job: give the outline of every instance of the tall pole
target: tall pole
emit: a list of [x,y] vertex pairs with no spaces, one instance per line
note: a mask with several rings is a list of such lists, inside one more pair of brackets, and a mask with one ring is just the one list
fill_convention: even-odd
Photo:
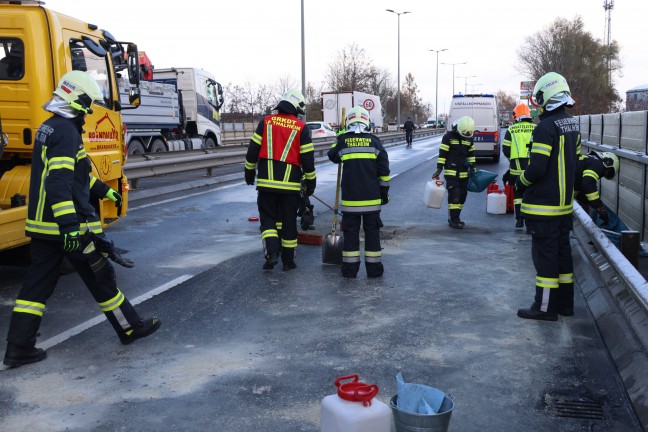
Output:
[[459,63],[442,63],[440,64],[447,65],[451,65],[452,67],[453,81],[452,94],[454,97],[455,91],[455,66],[458,65],[466,64],[469,62],[463,62]]
[[457,77],[460,78],[464,78],[465,80],[464,94],[467,94],[467,79],[477,77],[475,76],[467,76],[463,77]]
[[302,84],[301,88],[302,90],[302,94],[306,99],[306,89],[305,66],[305,32],[304,9],[304,0],[301,0],[301,78]]
[[408,11],[401,12],[397,12],[391,9],[386,9],[386,11],[393,13],[397,15],[397,30],[398,28],[397,41],[398,45],[397,52],[398,57],[397,58],[397,128],[400,128],[400,15],[412,13]]
[[445,51],[448,49],[435,50],[429,49],[428,51],[436,52],[436,78],[435,97],[434,116],[435,128],[438,128],[438,69],[439,61],[438,63],[439,56],[439,52]]

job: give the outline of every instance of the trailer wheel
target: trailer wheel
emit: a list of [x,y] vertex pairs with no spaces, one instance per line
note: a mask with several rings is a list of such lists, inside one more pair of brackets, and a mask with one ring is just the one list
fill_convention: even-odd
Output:
[[141,141],[134,139],[129,142],[128,147],[128,154],[131,155],[135,155],[144,154],[145,152],[144,147]]
[[166,146],[163,140],[159,138],[153,140],[150,146],[150,153],[166,152],[167,151]]
[[205,138],[205,148],[216,148],[216,146],[217,146],[215,141],[212,137],[209,137]]

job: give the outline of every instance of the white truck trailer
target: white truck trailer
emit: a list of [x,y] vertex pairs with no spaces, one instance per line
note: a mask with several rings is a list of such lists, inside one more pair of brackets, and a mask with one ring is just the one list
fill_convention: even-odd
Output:
[[373,124],[374,129],[378,129],[382,130],[384,113],[379,96],[357,91],[353,92],[322,92],[322,99],[323,121],[334,127],[338,127],[339,125],[342,108],[346,108],[347,113],[355,105],[360,105],[369,111],[370,116],[370,120]]
[[[202,69],[192,68],[170,68],[153,70],[153,81],[140,81],[141,95],[141,105],[136,109],[122,111],[123,122],[126,128],[126,140],[128,144],[128,154],[137,154],[209,148],[214,148],[221,144],[220,109],[223,103],[223,93],[221,85],[215,80],[212,74]],[[120,86],[122,102],[127,105],[127,85]]]

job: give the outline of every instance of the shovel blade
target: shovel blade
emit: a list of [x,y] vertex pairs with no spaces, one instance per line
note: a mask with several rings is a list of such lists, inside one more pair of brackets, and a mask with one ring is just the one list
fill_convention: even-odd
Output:
[[337,234],[329,233],[324,236],[322,244],[322,260],[324,264],[342,265],[343,261],[343,237],[341,234]]

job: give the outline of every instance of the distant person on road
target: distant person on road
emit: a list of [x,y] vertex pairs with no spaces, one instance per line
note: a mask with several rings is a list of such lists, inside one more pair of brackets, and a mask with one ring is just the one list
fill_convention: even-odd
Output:
[[577,164],[575,181],[574,185],[576,200],[587,213],[590,213],[590,208],[595,210],[604,224],[608,225],[608,217],[607,210],[600,198],[600,194],[598,189],[599,179],[604,178],[612,181],[619,169],[619,162],[618,158],[614,153],[608,152],[603,152],[593,151],[586,155],[581,156]]
[[[504,154],[510,161],[508,183],[514,186],[517,179],[524,171],[528,164],[531,135],[536,126],[533,122],[530,110],[527,104],[521,103],[515,107],[513,116],[515,123],[508,128],[505,134],[502,149]],[[514,204],[516,223],[515,227],[520,228],[524,227],[524,221],[521,214],[520,208],[522,200],[521,196],[514,194]]]
[[380,217],[381,205],[386,205],[389,201],[389,187],[390,175],[388,155],[379,138],[369,132],[369,112],[360,105],[349,110],[346,120],[346,132],[338,137],[336,144],[329,150],[328,157],[333,163],[343,163],[341,186],[341,210],[343,215],[341,224],[344,235],[342,276],[346,278],[356,278],[360,265],[360,246],[359,229],[363,225],[365,236],[364,260],[368,278],[375,278],[383,275],[384,269],[381,258],[380,229],[382,225]]
[[406,139],[407,147],[411,149],[413,137],[413,132],[416,127],[414,123],[411,121],[410,117],[406,117],[408,118],[404,124],[404,128],[406,135]]
[[[297,116],[305,113],[305,101],[303,95],[297,89],[288,89],[276,107],[277,114],[268,115],[260,121],[249,143],[244,171],[246,184],[253,185],[256,176],[258,193],[257,202],[260,219],[260,228],[265,260],[263,270],[272,270],[281,257],[284,272],[296,268],[295,253],[297,246],[297,215],[299,211],[302,176],[304,181],[304,194],[307,198],[314,193],[316,185],[316,175],[314,161],[314,149],[309,128]],[[279,236],[278,227],[280,225],[281,237]]]
[[35,347],[37,334],[45,309],[46,302],[56,287],[64,257],[68,259],[87,287],[124,345],[151,334],[161,326],[157,318],[142,319],[117,286],[114,269],[106,257],[127,267],[133,267],[133,262],[123,259],[105,236],[91,200],[91,194],[114,201],[117,206],[121,206],[121,195],[91,175],[91,166],[85,152],[81,134],[86,114],[92,113],[92,102],[104,100],[99,86],[87,72],[73,71],[62,76],[52,98],[42,107],[54,114],[40,126],[35,136],[25,234],[31,238],[30,250],[31,264],[15,303],[8,333],[4,364],[13,367],[41,361],[47,357],[45,350]]
[[551,72],[541,77],[535,85],[532,96],[541,109],[540,122],[533,131],[529,165],[519,177],[516,183],[516,192],[522,195],[521,211],[532,238],[532,257],[536,272],[536,289],[534,301],[529,308],[518,310],[517,315],[522,318],[539,320],[556,321],[559,315],[573,316],[573,264],[569,234],[573,227],[573,202],[576,170],[580,152],[580,137],[579,121],[567,113],[566,108],[574,104],[567,81],[559,73]]
[[452,130],[443,135],[437,162],[437,170],[432,174],[432,179],[439,179],[441,172],[445,169],[444,176],[447,184],[448,198],[448,208],[449,214],[448,223],[451,228],[462,229],[465,225],[464,221],[459,218],[467,196],[468,189],[468,173],[475,170],[475,162],[473,136],[475,128],[473,118],[465,116],[453,121]]

